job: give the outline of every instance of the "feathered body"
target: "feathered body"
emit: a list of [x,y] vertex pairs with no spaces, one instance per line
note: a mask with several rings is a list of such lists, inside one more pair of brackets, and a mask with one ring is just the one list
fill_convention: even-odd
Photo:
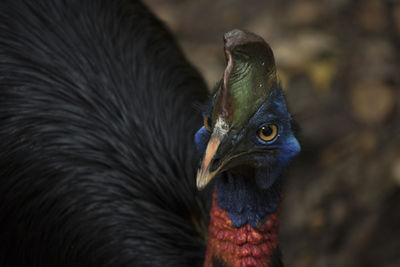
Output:
[[206,99],[207,90],[200,76],[187,62],[171,36],[160,22],[139,1],[117,0],[109,1],[45,0],[41,1],[21,0],[2,0],[0,7],[0,266],[201,266],[204,260],[205,244],[198,227],[204,216],[204,208],[195,186],[195,172],[199,159],[193,140],[194,131],[202,123],[201,114],[193,108],[196,103]]
[[[281,266],[277,237],[281,196],[282,172],[292,157],[301,150],[292,130],[293,121],[287,109],[284,96],[277,80],[272,50],[261,37],[236,29],[224,35],[227,65],[222,79],[204,112],[196,111],[207,99],[207,91],[202,79],[186,60],[168,31],[140,2],[132,0],[68,0],[2,0],[0,7],[0,266],[183,266],[228,267],[257,266],[274,267]],[[207,193],[198,193],[215,177],[215,185],[208,187],[211,208],[208,241],[206,231],[207,219]]]

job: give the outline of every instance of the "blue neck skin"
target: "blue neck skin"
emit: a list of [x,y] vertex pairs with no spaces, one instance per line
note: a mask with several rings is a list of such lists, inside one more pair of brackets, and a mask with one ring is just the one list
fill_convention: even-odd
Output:
[[281,184],[279,180],[275,182],[272,186],[267,189],[261,189],[250,179],[243,177],[239,177],[229,172],[227,172],[220,175],[217,179],[217,205],[222,209],[228,211],[228,215],[235,227],[240,227],[248,223],[254,228],[256,228],[264,223],[268,218],[268,214],[275,212],[280,202],[280,198]]

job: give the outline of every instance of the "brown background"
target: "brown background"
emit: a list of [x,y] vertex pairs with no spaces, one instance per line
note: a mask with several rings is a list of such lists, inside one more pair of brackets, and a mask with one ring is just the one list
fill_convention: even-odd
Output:
[[294,161],[287,173],[286,194],[281,222],[280,239],[286,265],[296,267],[319,266],[379,266],[400,267],[400,49],[400,2],[377,0],[327,0],[323,1],[285,0],[276,1],[254,0],[144,0],[151,8],[172,30],[190,60],[203,74],[210,88],[221,78],[224,66],[222,37],[223,33],[236,27],[254,32],[264,37],[274,50],[280,78],[285,89],[291,110],[301,127],[302,154]]

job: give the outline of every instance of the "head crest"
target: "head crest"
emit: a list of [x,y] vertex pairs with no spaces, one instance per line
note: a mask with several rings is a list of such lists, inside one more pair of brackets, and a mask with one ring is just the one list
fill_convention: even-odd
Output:
[[270,93],[272,88],[277,83],[275,65],[273,53],[268,44],[260,37],[254,34],[236,29],[226,33],[224,36],[226,61],[226,67],[220,88],[216,95],[213,113],[213,122],[217,117],[221,117],[232,128],[241,129],[251,116],[255,113],[262,103],[266,101]]

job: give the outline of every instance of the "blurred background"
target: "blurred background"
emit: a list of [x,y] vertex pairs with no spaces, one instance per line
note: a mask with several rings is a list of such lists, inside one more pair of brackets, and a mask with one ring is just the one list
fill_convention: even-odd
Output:
[[292,164],[286,176],[285,198],[281,219],[280,240],[286,266],[302,267],[315,266],[375,266],[400,267],[400,48],[400,1],[388,0],[282,0],[278,1],[256,0],[144,0],[146,4],[166,23],[177,39],[189,59],[201,72],[210,88],[222,77],[224,62],[222,34],[234,28],[240,28],[260,34],[271,46],[275,54],[279,75],[285,90],[291,111],[301,127],[302,153]]

